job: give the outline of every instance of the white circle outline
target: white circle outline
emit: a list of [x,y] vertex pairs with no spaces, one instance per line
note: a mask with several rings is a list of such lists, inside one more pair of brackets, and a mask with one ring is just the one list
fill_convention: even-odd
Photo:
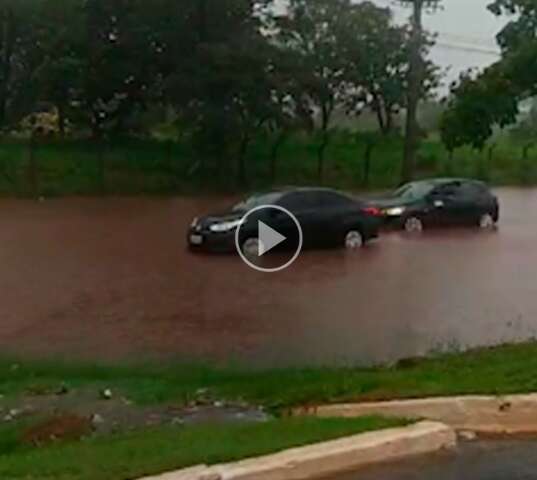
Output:
[[[265,273],[275,273],[284,270],[296,261],[302,250],[303,244],[303,233],[301,225],[295,215],[285,208],[275,205],[263,205],[252,209],[245,214],[235,232],[235,245],[238,253],[244,263],[255,270]],[[244,224],[249,216],[255,212],[264,209],[273,209],[281,211],[290,217],[295,224],[299,233],[299,244],[293,257],[284,265],[276,268],[266,268],[260,267],[251,262],[243,253],[239,243],[239,235],[240,229]]]

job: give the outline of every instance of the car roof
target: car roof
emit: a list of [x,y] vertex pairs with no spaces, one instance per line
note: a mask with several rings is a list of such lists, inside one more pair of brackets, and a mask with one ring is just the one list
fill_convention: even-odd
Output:
[[435,178],[419,180],[415,182],[410,183],[428,183],[435,186],[447,184],[452,183],[469,183],[485,185],[485,183],[479,180],[472,179],[459,177],[441,177],[439,178]]
[[346,194],[335,189],[324,187],[299,187],[286,186],[278,188],[269,191],[261,192],[257,192],[253,194],[254,196],[277,195],[286,195],[292,193],[310,193],[327,192],[331,192],[338,193],[342,195],[346,195]]

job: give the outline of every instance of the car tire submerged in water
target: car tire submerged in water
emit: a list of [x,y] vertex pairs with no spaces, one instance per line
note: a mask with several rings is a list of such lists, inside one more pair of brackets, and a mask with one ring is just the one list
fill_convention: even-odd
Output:
[[406,219],[403,225],[403,229],[408,233],[420,233],[423,231],[424,227],[422,220],[420,218],[413,216],[411,216]]
[[350,229],[345,235],[344,242],[344,246],[346,250],[351,251],[355,251],[359,250],[364,247],[365,243],[364,237],[360,231],[356,229]]
[[257,258],[258,256],[261,244],[261,239],[254,237],[250,237],[245,240],[242,244],[241,248],[243,253],[248,259]]
[[478,226],[483,230],[489,230],[495,227],[496,223],[492,214],[488,213],[481,215],[478,221]]

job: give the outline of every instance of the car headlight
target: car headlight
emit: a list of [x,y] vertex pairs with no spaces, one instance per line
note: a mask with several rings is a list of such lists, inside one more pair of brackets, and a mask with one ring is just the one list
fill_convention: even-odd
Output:
[[235,220],[233,221],[225,222],[214,224],[209,227],[212,232],[219,233],[228,232],[236,228],[241,224],[242,220]]
[[388,209],[384,212],[389,216],[398,216],[402,215],[405,211],[406,209],[403,207],[395,207],[393,208]]

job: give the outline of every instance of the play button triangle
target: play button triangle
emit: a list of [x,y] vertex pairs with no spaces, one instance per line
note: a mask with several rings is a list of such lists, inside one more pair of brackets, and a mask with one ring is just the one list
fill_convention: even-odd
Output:
[[258,255],[262,256],[286,240],[286,237],[282,235],[278,232],[263,222],[258,221],[258,233],[260,242],[259,243]]

